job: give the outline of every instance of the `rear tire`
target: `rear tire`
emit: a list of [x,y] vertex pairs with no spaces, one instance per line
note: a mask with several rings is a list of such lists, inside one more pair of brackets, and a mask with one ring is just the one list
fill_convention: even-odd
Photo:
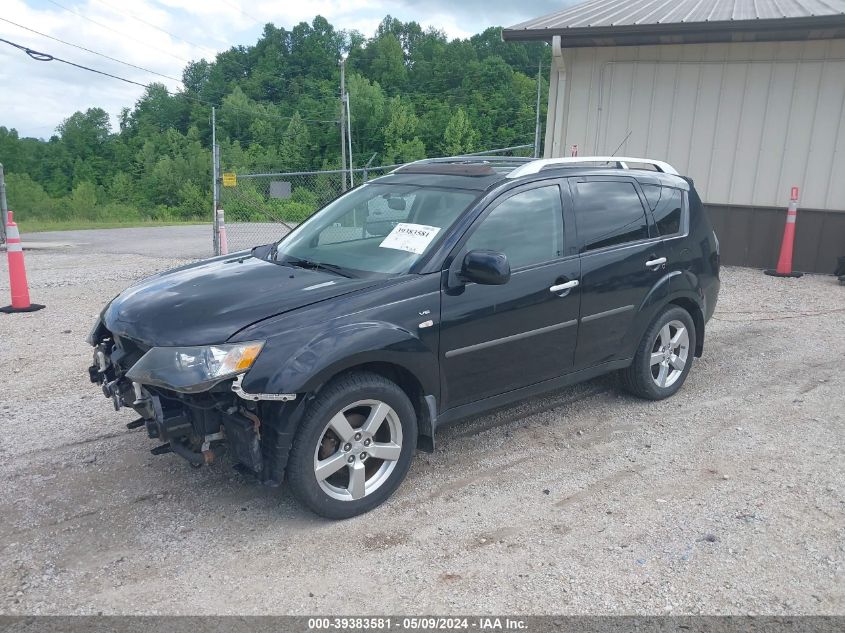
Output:
[[687,311],[677,305],[669,304],[654,319],[643,336],[631,365],[620,372],[621,381],[624,388],[631,393],[642,398],[652,400],[660,400],[674,395],[684,383],[693,363],[696,340],[696,333],[693,320]]
[[417,421],[414,409],[408,397],[396,384],[381,376],[370,372],[355,372],[336,378],[325,387],[308,407],[293,443],[286,471],[291,490],[299,502],[320,516],[333,519],[349,518],[369,511],[384,502],[399,486],[407,474],[417,441]]

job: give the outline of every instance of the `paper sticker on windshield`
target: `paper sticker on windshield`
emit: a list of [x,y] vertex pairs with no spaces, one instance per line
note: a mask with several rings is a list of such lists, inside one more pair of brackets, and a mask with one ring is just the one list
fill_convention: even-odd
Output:
[[438,227],[409,223],[398,223],[382,242],[380,243],[380,247],[400,250],[416,254],[422,254],[432,241],[440,230]]

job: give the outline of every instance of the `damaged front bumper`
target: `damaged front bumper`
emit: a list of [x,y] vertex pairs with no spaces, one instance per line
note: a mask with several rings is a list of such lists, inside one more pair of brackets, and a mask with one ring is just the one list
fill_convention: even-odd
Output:
[[196,467],[211,464],[226,452],[238,469],[253,475],[263,482],[271,485],[280,483],[283,477],[291,435],[285,431],[290,420],[299,409],[295,394],[254,394],[244,391],[241,385],[242,374],[219,383],[204,392],[184,393],[131,381],[125,374],[149,349],[130,340],[107,334],[95,342],[93,362],[88,371],[91,382],[101,386],[104,396],[111,399],[116,411],[126,407],[134,410],[141,417],[125,425],[131,429],[144,427],[149,437],[164,442],[150,451],[154,454],[176,453]]

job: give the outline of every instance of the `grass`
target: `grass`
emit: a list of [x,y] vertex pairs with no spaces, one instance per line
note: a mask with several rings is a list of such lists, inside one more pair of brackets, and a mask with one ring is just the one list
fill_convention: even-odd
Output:
[[20,223],[19,228],[23,233],[34,233],[50,231],[61,231],[95,229],[125,228],[136,227],[152,227],[210,223],[199,219],[180,221],[129,220],[125,221],[95,221],[80,219],[71,219],[62,221],[24,220]]

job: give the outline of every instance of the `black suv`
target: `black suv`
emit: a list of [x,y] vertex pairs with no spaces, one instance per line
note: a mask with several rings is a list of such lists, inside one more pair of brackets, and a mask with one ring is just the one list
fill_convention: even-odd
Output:
[[388,498],[404,479],[415,449],[433,451],[435,430],[445,423],[616,370],[624,387],[638,396],[657,400],[673,395],[682,385],[696,356],[702,355],[705,325],[715,308],[719,287],[719,245],[692,182],[661,161],[622,158],[531,159],[455,157],[411,163],[342,195],[290,232],[281,241],[157,274],[128,288],[106,306],[88,338],[95,349],[90,377],[116,405],[132,407],[142,417],[128,424],[163,442],[152,453],[177,453],[196,466],[210,463],[227,450],[237,467],[272,486],[287,478],[294,495],[315,513],[344,519],[370,510]]

